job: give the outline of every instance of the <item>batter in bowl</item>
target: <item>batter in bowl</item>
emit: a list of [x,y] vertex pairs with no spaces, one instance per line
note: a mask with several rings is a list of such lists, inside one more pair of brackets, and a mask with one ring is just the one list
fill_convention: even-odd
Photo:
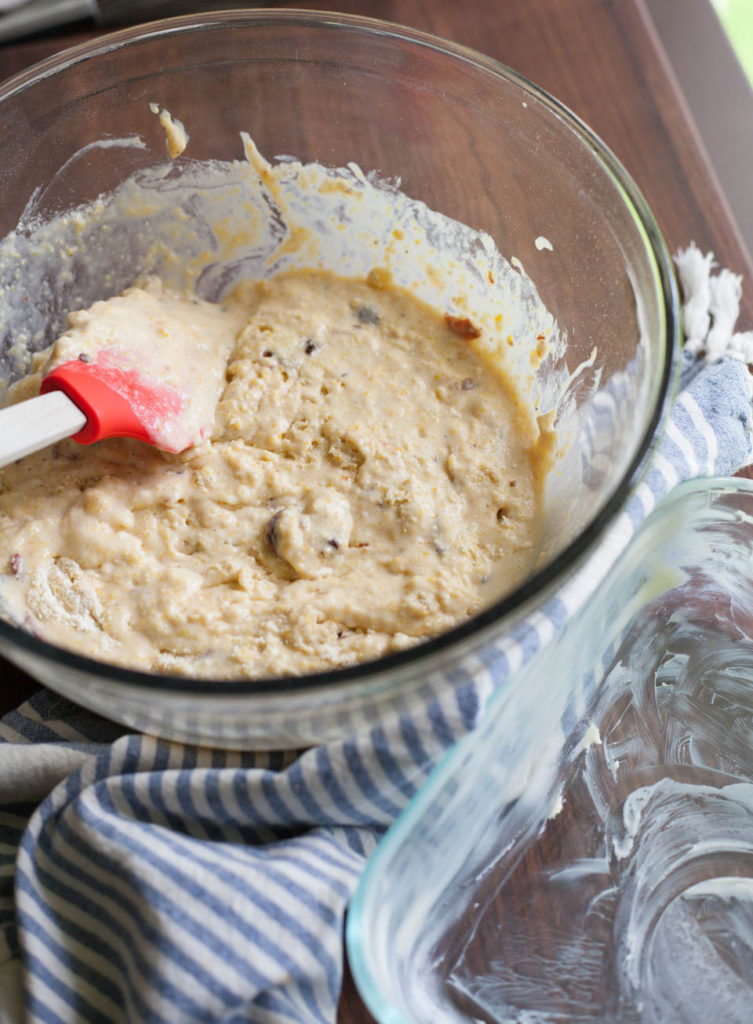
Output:
[[[442,632],[516,586],[531,569],[539,519],[533,431],[512,389],[476,346],[478,330],[469,319],[441,315],[375,270],[365,279],[346,279],[324,271],[298,271],[239,287],[221,307],[202,303],[201,316],[234,333],[211,439],[176,456],[133,441],[113,440],[86,447],[66,441],[3,469],[0,496],[0,560],[3,602],[18,620],[47,640],[93,657],[139,669],[207,678],[233,678],[301,674],[372,659]],[[14,399],[26,397],[38,388],[43,359],[37,370],[16,388]],[[128,300],[139,304],[140,289],[133,289]]]

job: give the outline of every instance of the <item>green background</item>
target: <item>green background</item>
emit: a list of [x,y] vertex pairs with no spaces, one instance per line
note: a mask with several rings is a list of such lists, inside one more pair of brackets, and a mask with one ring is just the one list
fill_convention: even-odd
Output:
[[713,0],[714,7],[727,33],[750,83],[753,85],[753,0]]

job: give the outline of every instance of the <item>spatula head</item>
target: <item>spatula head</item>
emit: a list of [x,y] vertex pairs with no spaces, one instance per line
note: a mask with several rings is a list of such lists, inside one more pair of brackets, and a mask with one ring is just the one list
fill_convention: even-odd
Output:
[[144,381],[137,371],[118,366],[100,357],[91,362],[72,360],[54,368],[42,382],[40,391],[61,390],[78,406],[87,418],[86,426],[72,437],[79,443],[88,444],[113,436],[129,437],[155,444],[164,450],[178,452],[190,447],[195,440],[179,429],[185,398],[172,386]]

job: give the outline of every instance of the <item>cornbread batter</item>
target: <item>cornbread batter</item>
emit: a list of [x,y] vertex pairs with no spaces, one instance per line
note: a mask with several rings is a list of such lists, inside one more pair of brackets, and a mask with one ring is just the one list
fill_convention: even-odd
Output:
[[[536,488],[528,424],[503,378],[477,353],[474,323],[464,318],[441,316],[375,271],[367,280],[343,279],[327,272],[294,271],[240,289],[222,306],[200,305],[205,325],[213,311],[219,331],[233,318],[239,326],[229,357],[211,439],[176,456],[130,440],[111,440],[86,448],[67,441],[4,469],[0,494],[0,559],[3,599],[20,621],[46,639],[94,657],[142,669],[214,678],[303,673],[366,660],[415,643],[457,623],[521,580],[530,568],[537,521]],[[39,373],[25,379],[14,398],[26,397],[38,387]],[[139,289],[126,300],[138,307]]]

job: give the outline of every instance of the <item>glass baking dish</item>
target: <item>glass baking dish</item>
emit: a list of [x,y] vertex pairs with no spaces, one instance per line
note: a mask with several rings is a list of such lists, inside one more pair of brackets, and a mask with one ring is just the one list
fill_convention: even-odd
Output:
[[591,1022],[750,1021],[753,986],[753,483],[738,478],[683,484],[648,518],[606,579],[564,631],[492,698],[482,725],[449,753],[379,846],[366,871],[349,914],[348,945],[354,977],[371,1011],[382,1024],[443,1024],[447,1022]]

